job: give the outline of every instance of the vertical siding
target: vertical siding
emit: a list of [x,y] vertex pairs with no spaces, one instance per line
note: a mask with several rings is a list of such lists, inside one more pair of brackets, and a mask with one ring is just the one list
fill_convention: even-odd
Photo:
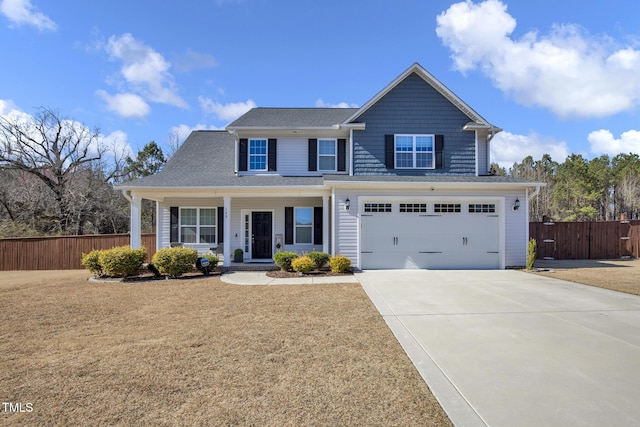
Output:
[[[463,131],[463,127],[470,119],[415,73],[406,78],[368,110],[359,120],[366,123],[366,131],[354,131],[354,175],[422,175],[443,174],[476,175],[475,142],[475,133]],[[385,166],[384,135],[401,133],[414,134],[444,134],[444,170],[387,170]]]

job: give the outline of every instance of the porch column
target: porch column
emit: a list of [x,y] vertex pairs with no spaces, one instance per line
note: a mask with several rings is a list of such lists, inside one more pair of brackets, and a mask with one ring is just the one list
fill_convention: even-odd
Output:
[[162,237],[161,238],[162,232],[162,210],[158,201],[155,202],[156,216],[156,251],[159,251],[161,249]]
[[230,266],[231,258],[231,245],[230,241],[231,237],[231,231],[230,227],[231,223],[230,217],[231,217],[231,196],[223,196],[224,205],[223,207],[224,211],[223,222],[224,220],[223,231],[223,266],[226,267]]
[[329,250],[329,212],[330,214],[329,205],[329,196],[325,195],[323,197],[323,238],[322,243],[323,241],[323,247],[322,251],[328,254]]
[[131,195],[131,207],[130,230],[130,248],[135,249],[140,248],[141,244],[141,208],[142,198],[138,195]]

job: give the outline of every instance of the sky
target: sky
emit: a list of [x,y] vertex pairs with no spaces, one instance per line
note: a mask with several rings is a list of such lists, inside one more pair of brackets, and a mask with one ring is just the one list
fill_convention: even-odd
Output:
[[504,129],[492,140],[492,160],[507,168],[530,154],[536,161],[546,153],[560,163],[572,152],[590,158],[640,152],[640,5],[637,0],[579,0],[467,0],[191,0],[187,1],[101,0],[82,2],[75,0],[0,0],[0,116],[9,117],[34,115],[42,106],[90,127],[99,127],[102,139],[135,153],[153,140],[168,153],[171,141],[183,141],[193,129],[221,129],[252,107],[357,107],[363,105],[416,61],[493,125]]

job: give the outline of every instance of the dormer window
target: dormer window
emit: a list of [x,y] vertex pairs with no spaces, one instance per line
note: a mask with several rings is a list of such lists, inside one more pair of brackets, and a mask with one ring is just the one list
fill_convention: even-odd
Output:
[[337,141],[334,139],[318,139],[318,171],[336,171],[336,152],[337,154],[336,143]]
[[267,162],[268,144],[267,139],[249,139],[249,170],[254,171],[267,171]]

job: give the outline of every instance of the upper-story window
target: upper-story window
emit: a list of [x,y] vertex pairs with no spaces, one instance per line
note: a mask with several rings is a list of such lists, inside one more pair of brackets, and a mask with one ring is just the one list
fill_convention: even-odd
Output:
[[337,156],[336,141],[335,139],[318,139],[318,171],[336,171],[336,160]]
[[434,135],[395,135],[395,168],[400,169],[432,169],[435,167],[434,162]]
[[267,154],[268,153],[267,146],[267,139],[249,139],[249,170],[256,171],[267,171]]

